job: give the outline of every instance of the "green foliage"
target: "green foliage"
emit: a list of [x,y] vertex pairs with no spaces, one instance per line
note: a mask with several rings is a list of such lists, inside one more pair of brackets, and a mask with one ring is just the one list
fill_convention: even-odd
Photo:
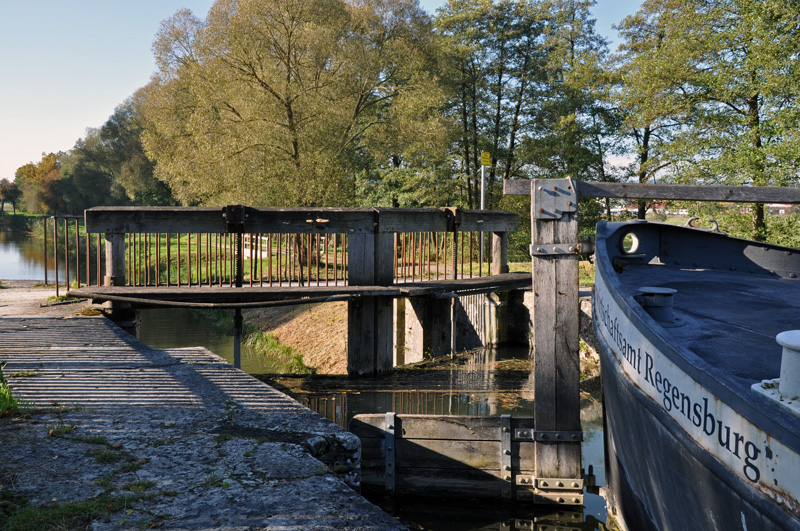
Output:
[[292,348],[281,343],[275,335],[258,332],[253,332],[245,339],[245,344],[259,353],[262,357],[265,365],[270,372],[285,374],[308,374],[313,371],[304,364],[302,355]]
[[370,0],[354,3],[337,0],[256,0],[249,2],[219,1],[204,22],[183,9],[164,22],[153,44],[159,71],[146,91],[144,144],[150,157],[157,161],[156,176],[169,184],[182,204],[246,203],[260,205],[346,205],[354,203],[354,172],[368,164],[378,167],[410,142],[420,152],[420,143],[440,136],[430,124],[438,119],[431,90],[436,84],[430,20],[414,0]]
[[0,417],[13,415],[24,414],[33,408],[32,403],[14,395],[6,380],[3,376],[2,370],[6,365],[0,366]]
[[[796,57],[800,44],[800,22],[795,4],[769,1],[741,0],[692,1],[677,3],[671,0],[648,0],[636,15],[625,20],[621,26],[625,42],[622,47],[625,73],[622,88],[630,113],[629,125],[664,133],[657,142],[656,157],[640,150],[640,167],[652,177],[660,169],[669,168],[668,178],[682,183],[772,186],[797,186],[800,182],[800,137],[797,132],[800,77]],[[764,240],[768,233],[763,208],[753,206],[747,237]]]

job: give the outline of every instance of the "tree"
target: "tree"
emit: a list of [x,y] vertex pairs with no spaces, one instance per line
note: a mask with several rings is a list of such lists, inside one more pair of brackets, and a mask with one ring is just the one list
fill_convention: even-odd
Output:
[[[355,198],[355,173],[374,161],[385,164],[401,142],[415,133],[415,127],[391,129],[396,141],[387,143],[389,124],[396,125],[404,102],[409,110],[419,106],[430,115],[423,96],[437,83],[428,51],[433,42],[429,18],[414,0],[367,0],[356,2],[333,0],[219,0],[203,22],[184,9],[163,23],[153,47],[159,69],[146,93],[144,143],[148,156],[156,162],[156,176],[168,184],[183,204],[244,202],[266,205],[351,205]],[[380,145],[390,146],[387,154]]]
[[16,204],[22,196],[22,191],[17,184],[6,179],[2,179],[0,182],[0,212],[1,214],[4,210],[5,203],[10,203],[13,207],[14,214],[16,214]]
[[503,0],[495,4],[489,0],[450,0],[442,9],[437,18],[437,28],[444,38],[452,65],[449,73],[453,86],[449,112],[458,122],[458,141],[453,152],[457,154],[468,205],[473,208],[478,207],[480,164],[480,153],[487,150],[493,156],[487,179],[488,206],[496,205],[500,180],[519,175],[522,164],[517,155],[520,141],[530,129],[532,113],[528,103],[536,100],[535,90],[543,80],[546,51],[544,45],[544,21],[540,4],[535,2]]
[[31,213],[57,213],[57,210],[51,210],[52,205],[48,204],[48,198],[53,198],[54,182],[60,179],[61,159],[65,154],[61,152],[47,154],[43,153],[40,161],[36,163],[31,162],[19,168],[15,173],[15,182],[22,191],[25,210]]
[[597,140],[610,135],[616,128],[616,119],[611,109],[604,105],[606,91],[611,80],[605,69],[604,63],[607,53],[607,42],[594,31],[595,20],[591,17],[590,8],[595,2],[591,0],[553,0],[545,3],[548,23],[546,45],[547,49],[546,82],[538,91],[538,106],[533,109],[536,127],[525,141],[525,154],[531,175],[541,178],[570,176],[582,180],[605,180],[604,144]]
[[78,141],[64,163],[63,173],[74,180],[75,187],[84,197],[83,201],[91,206],[109,204],[171,205],[175,203],[167,186],[153,176],[154,165],[145,155],[141,140],[142,120],[140,109],[145,91],[141,89],[116,108],[113,114],[99,129],[87,129],[87,135]]
[[[650,95],[651,105],[664,108],[659,100],[669,101],[670,119],[679,121],[681,126],[665,148],[664,155],[672,165],[671,177],[676,181],[702,184],[753,185],[797,185],[800,172],[800,138],[798,134],[800,81],[797,58],[800,47],[800,18],[795,3],[757,0],[695,0],[687,2],[674,0],[648,0],[643,7],[641,21],[658,30],[658,49],[649,51],[660,90]],[[767,232],[763,206],[757,205],[751,208],[752,215],[750,237],[759,240],[765,239]]]

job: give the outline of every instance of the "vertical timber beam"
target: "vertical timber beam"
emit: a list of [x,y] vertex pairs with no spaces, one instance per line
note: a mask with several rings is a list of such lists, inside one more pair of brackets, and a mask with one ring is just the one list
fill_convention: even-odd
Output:
[[497,275],[507,273],[509,272],[508,259],[508,232],[495,232],[493,235],[493,250],[492,275]]
[[[578,255],[561,253],[545,254],[560,244],[576,244],[578,240],[578,220],[576,187],[574,181],[569,179],[534,180],[531,184],[532,266],[534,298],[532,316],[534,327],[534,419],[536,432],[580,432],[579,375],[579,338]],[[553,442],[537,441],[535,445],[535,473],[537,478],[581,478],[581,442]],[[557,248],[570,248],[564,245]]]
[[[373,375],[389,371],[393,366],[393,301],[391,297],[377,296],[368,296],[348,301],[348,375]],[[393,279],[394,233],[380,233],[379,214],[375,212],[375,232],[371,234],[351,234],[348,238],[348,276],[350,285],[392,285]]]
[[106,252],[105,269],[105,274],[103,282],[103,286],[124,286],[126,282],[125,240],[124,234],[118,233],[105,233],[105,248]]

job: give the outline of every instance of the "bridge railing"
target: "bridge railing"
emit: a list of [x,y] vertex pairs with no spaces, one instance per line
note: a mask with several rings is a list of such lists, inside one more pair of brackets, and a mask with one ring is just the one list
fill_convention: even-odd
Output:
[[[368,262],[382,267],[381,284],[464,278],[507,272],[507,233],[516,229],[516,214],[506,212],[447,209],[338,209],[254,208],[235,205],[222,208],[118,207],[96,207],[85,212],[87,233],[105,234],[106,285],[155,286],[207,286],[362,285],[369,281],[361,270],[365,264],[362,246],[369,245],[375,255],[374,239],[381,239],[378,259],[372,256]],[[491,233],[492,252],[481,253],[481,233]],[[361,253],[355,268],[351,256]],[[384,274],[390,265],[391,275]]]

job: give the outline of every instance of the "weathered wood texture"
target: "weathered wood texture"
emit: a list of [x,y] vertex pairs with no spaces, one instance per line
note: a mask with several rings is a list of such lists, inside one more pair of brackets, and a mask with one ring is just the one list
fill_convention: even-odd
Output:
[[442,281],[437,282],[427,281],[382,286],[370,285],[324,286],[244,286],[240,288],[221,286],[170,286],[103,286],[85,286],[70,292],[72,296],[95,299],[102,301],[114,297],[160,301],[211,303],[250,302],[286,300],[296,300],[301,303],[308,298],[347,296],[351,295],[363,297],[379,296],[384,297],[400,297],[435,296],[442,292],[476,293],[513,290],[530,286],[530,275],[526,273],[508,273],[498,276]]
[[510,272],[509,271],[508,258],[508,232],[494,232],[492,240],[492,253],[493,257],[492,266],[492,275],[498,275]]
[[[587,197],[638,199],[699,201],[756,203],[771,203],[800,204],[800,188],[776,187],[692,185],[622,183],[612,183],[576,181],[578,196]],[[531,195],[530,181],[522,180],[504,181],[504,195]]]
[[412,297],[419,296],[434,295],[438,293],[451,292],[467,294],[482,293],[488,293],[500,291],[507,291],[520,288],[530,287],[531,282],[529,273],[517,272],[513,273],[506,273],[484,277],[476,277],[463,279],[404,283],[400,283],[393,285],[402,291],[404,295]]
[[[353,375],[376,374],[390,370],[393,365],[393,311],[392,298],[388,296],[374,296],[348,301],[348,373]],[[350,286],[369,285],[390,285],[393,280],[393,259],[394,240],[392,235],[387,233],[357,234],[350,237],[348,269],[349,281]]]
[[[454,209],[411,209],[271,208],[244,207],[243,232],[252,233],[331,233],[364,234],[379,232],[393,233],[410,232],[485,231],[501,232],[517,230],[517,214],[499,211],[478,211]],[[85,211],[87,233],[228,233],[224,207],[96,207]]]
[[[503,478],[507,475],[518,476],[533,477],[534,450],[533,441],[511,438],[511,471],[502,470],[501,421],[500,417],[482,417],[415,415],[395,415],[394,444],[396,491],[405,494],[425,494],[440,497],[500,498],[510,482]],[[386,480],[385,415],[357,415],[350,423],[349,430],[359,436],[362,442],[362,486],[369,490],[383,490]],[[529,430],[533,428],[533,419],[529,417],[511,417],[511,430],[522,428]]]
[[119,234],[110,233],[105,235],[105,269],[106,273],[103,280],[103,286],[124,286],[126,279],[125,244],[124,235]]
[[[532,317],[534,325],[534,405],[536,429],[540,431],[580,431],[579,376],[579,296],[578,271],[579,255],[532,256],[533,291],[534,295]],[[536,451],[536,468],[538,477],[565,478],[581,478],[581,449],[579,443],[551,443],[539,442]],[[539,208],[534,199],[531,206],[532,246],[543,245],[576,243],[578,238],[578,212],[564,214],[559,219],[536,219]],[[574,187],[574,180],[558,180],[558,187]],[[538,180],[530,182],[532,191]],[[548,186],[555,183],[550,179]]]
[[101,301],[116,298],[126,298],[157,301],[176,302],[221,303],[295,300],[301,305],[304,299],[324,297],[358,296],[362,297],[379,296],[399,297],[403,295],[403,290],[389,286],[337,286],[271,287],[245,286],[241,288],[222,286],[142,287],[129,286],[109,287],[85,286],[71,292],[72,296],[95,299]]

